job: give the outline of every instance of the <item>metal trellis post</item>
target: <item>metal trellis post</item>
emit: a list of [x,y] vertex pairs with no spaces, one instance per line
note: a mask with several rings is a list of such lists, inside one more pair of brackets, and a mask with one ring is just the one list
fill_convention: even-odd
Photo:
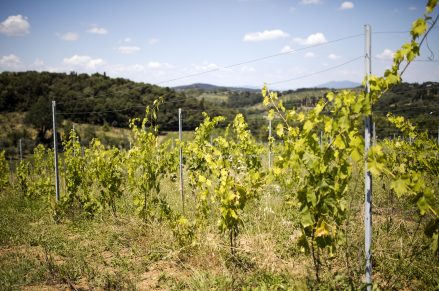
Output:
[[[365,251],[366,267],[365,265],[367,290],[370,291],[372,288],[372,250],[371,252],[372,237],[372,177],[367,165],[367,155],[371,141],[372,114],[366,116],[365,123],[365,194],[364,216],[365,230]],[[365,59],[366,81],[366,88],[367,98],[370,98],[370,89],[369,80],[371,73],[371,29],[370,25],[365,25]]]
[[271,169],[271,146],[272,130],[272,126],[271,119],[269,119],[269,128],[268,126],[269,132],[269,140],[268,138],[269,143],[268,160],[268,168]]
[[22,149],[22,140],[20,137],[19,142],[19,149],[20,161],[21,163],[23,158]]
[[52,101],[52,107],[53,125],[53,129],[54,149],[54,158],[55,174],[55,178],[56,196],[56,201],[58,202],[60,198],[59,179],[58,159],[57,142],[56,120],[56,101]]
[[182,203],[182,209],[184,215],[185,204],[184,200],[183,175],[183,155],[181,141],[182,143],[182,125],[181,112],[181,108],[178,109],[179,127],[179,137],[180,143],[179,152],[180,172],[180,192]]

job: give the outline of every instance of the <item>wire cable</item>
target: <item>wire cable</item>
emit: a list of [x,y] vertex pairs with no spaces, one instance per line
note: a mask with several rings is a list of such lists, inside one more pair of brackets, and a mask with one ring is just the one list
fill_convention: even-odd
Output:
[[166,80],[156,83],[155,84],[159,85],[179,80],[189,78],[214,72],[219,71],[223,69],[229,69],[235,67],[257,62],[276,57],[283,56],[296,53],[302,51],[317,47],[323,46],[342,41],[358,37],[364,34],[356,34],[336,39],[328,42],[311,45],[301,48],[285,52],[278,53],[261,57],[256,58],[247,60],[233,64],[222,67],[220,67],[205,71],[197,73],[190,74],[179,77]]
[[410,33],[410,31],[375,31],[377,32],[372,32],[372,34],[403,34]]
[[416,106],[414,107],[401,108],[399,106],[398,109],[392,110],[393,109],[385,110],[375,110],[372,112],[377,113],[384,113],[391,112],[391,113],[415,109],[428,108],[432,108],[432,106]]
[[330,67],[326,69],[308,74],[297,77],[292,78],[278,81],[267,83],[269,85],[277,84],[282,83],[288,82],[305,78],[319,74],[333,70],[346,65],[353,62],[363,58],[364,57],[363,55],[349,60],[341,64],[334,66]]
[[[419,48],[422,47],[423,42],[427,39],[427,37],[431,31],[435,26],[439,18],[439,13],[434,19],[432,23],[423,36],[419,43]],[[400,77],[402,77],[402,76],[410,64],[412,62],[409,62],[411,61],[407,62],[403,69],[401,70]]]
[[135,108],[141,108],[141,107],[145,108],[147,106],[141,105],[135,105],[137,106],[133,106],[121,109],[106,110],[100,111],[89,111],[71,112],[56,112],[57,115],[72,115],[89,114],[97,114],[104,113],[121,112],[126,111]]
[[[431,63],[439,62],[439,60],[437,59],[415,59],[410,62],[433,62]],[[387,59],[382,59],[377,57],[373,57],[373,59],[385,62],[392,63],[393,63],[393,60]]]

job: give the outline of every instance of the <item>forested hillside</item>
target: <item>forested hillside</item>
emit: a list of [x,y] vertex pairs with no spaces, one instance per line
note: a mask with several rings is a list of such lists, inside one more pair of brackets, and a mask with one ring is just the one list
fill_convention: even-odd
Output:
[[[143,83],[137,83],[126,79],[118,78],[114,79],[98,73],[92,75],[72,73],[68,74],[62,73],[36,72],[31,71],[18,73],[6,72],[0,73],[0,112],[27,112],[26,119],[29,123],[42,130],[48,123],[50,127],[51,113],[51,101],[55,100],[57,104],[57,111],[64,118],[76,123],[107,124],[116,127],[128,127],[130,118],[142,116],[146,106],[151,104],[156,99],[162,97],[165,103],[161,106],[158,122],[161,130],[176,130],[178,125],[177,108],[182,107],[188,111],[195,110],[199,113],[204,110],[213,115],[219,114],[228,116],[230,112],[216,108],[208,107],[203,100],[198,100],[183,93],[171,89]],[[185,118],[184,129],[194,129],[202,120],[201,114],[191,114]]]
[[394,87],[381,98],[374,108],[377,126],[381,129],[378,136],[380,137],[384,137],[394,133],[389,126],[391,125],[386,121],[385,116],[388,112],[403,116],[411,120],[421,130],[428,130],[431,136],[437,137],[439,126],[439,83],[435,82],[428,82],[421,84],[402,83]]

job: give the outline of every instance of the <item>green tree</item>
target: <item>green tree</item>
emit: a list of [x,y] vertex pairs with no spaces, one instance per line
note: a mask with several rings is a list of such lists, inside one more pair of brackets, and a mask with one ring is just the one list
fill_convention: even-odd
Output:
[[[51,142],[51,138],[46,136],[47,131],[51,130],[53,126],[52,109],[52,103],[48,99],[44,97],[40,97],[30,108],[25,117],[25,123],[31,126],[37,130],[37,134],[36,141],[38,143],[48,144]],[[59,125],[61,119],[59,115],[56,116]]]

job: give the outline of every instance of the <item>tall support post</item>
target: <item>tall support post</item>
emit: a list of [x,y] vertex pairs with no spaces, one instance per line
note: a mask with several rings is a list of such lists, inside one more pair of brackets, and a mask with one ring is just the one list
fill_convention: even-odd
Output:
[[20,137],[19,142],[19,153],[20,161],[21,163],[23,158],[22,147],[22,140]]
[[[73,122],[72,129],[76,136],[76,134],[75,125]],[[74,147],[73,150],[73,156],[76,156],[75,149]],[[69,134],[70,136],[70,133]]]
[[[372,253],[371,249],[372,239],[372,177],[367,165],[367,154],[370,147],[371,140],[372,118],[372,113],[366,117],[365,122],[365,194],[364,218],[365,228],[365,257],[366,261],[365,272],[366,282],[368,291],[371,291],[372,287],[372,259],[371,261]],[[365,59],[366,81],[366,90],[367,98],[370,98],[370,89],[369,80],[371,73],[371,29],[370,25],[365,25]]]
[[377,140],[376,133],[376,124],[377,123],[373,122],[373,128],[372,135],[373,145],[376,145]]
[[56,201],[58,202],[60,198],[59,176],[58,161],[57,137],[56,124],[56,101],[52,101],[52,108],[53,126],[53,130],[54,150],[54,159],[55,173]]
[[272,165],[271,157],[271,153],[272,147],[271,143],[272,137],[272,123],[270,118],[269,120],[269,127],[268,125],[269,135],[268,142],[269,142],[268,159],[268,168],[271,169],[271,163]]
[[181,108],[178,109],[179,129],[179,136],[180,144],[179,153],[180,173],[180,192],[182,203],[182,209],[184,215],[185,204],[184,197],[183,178],[183,160],[182,143],[181,145],[182,139],[182,125],[181,112]]

